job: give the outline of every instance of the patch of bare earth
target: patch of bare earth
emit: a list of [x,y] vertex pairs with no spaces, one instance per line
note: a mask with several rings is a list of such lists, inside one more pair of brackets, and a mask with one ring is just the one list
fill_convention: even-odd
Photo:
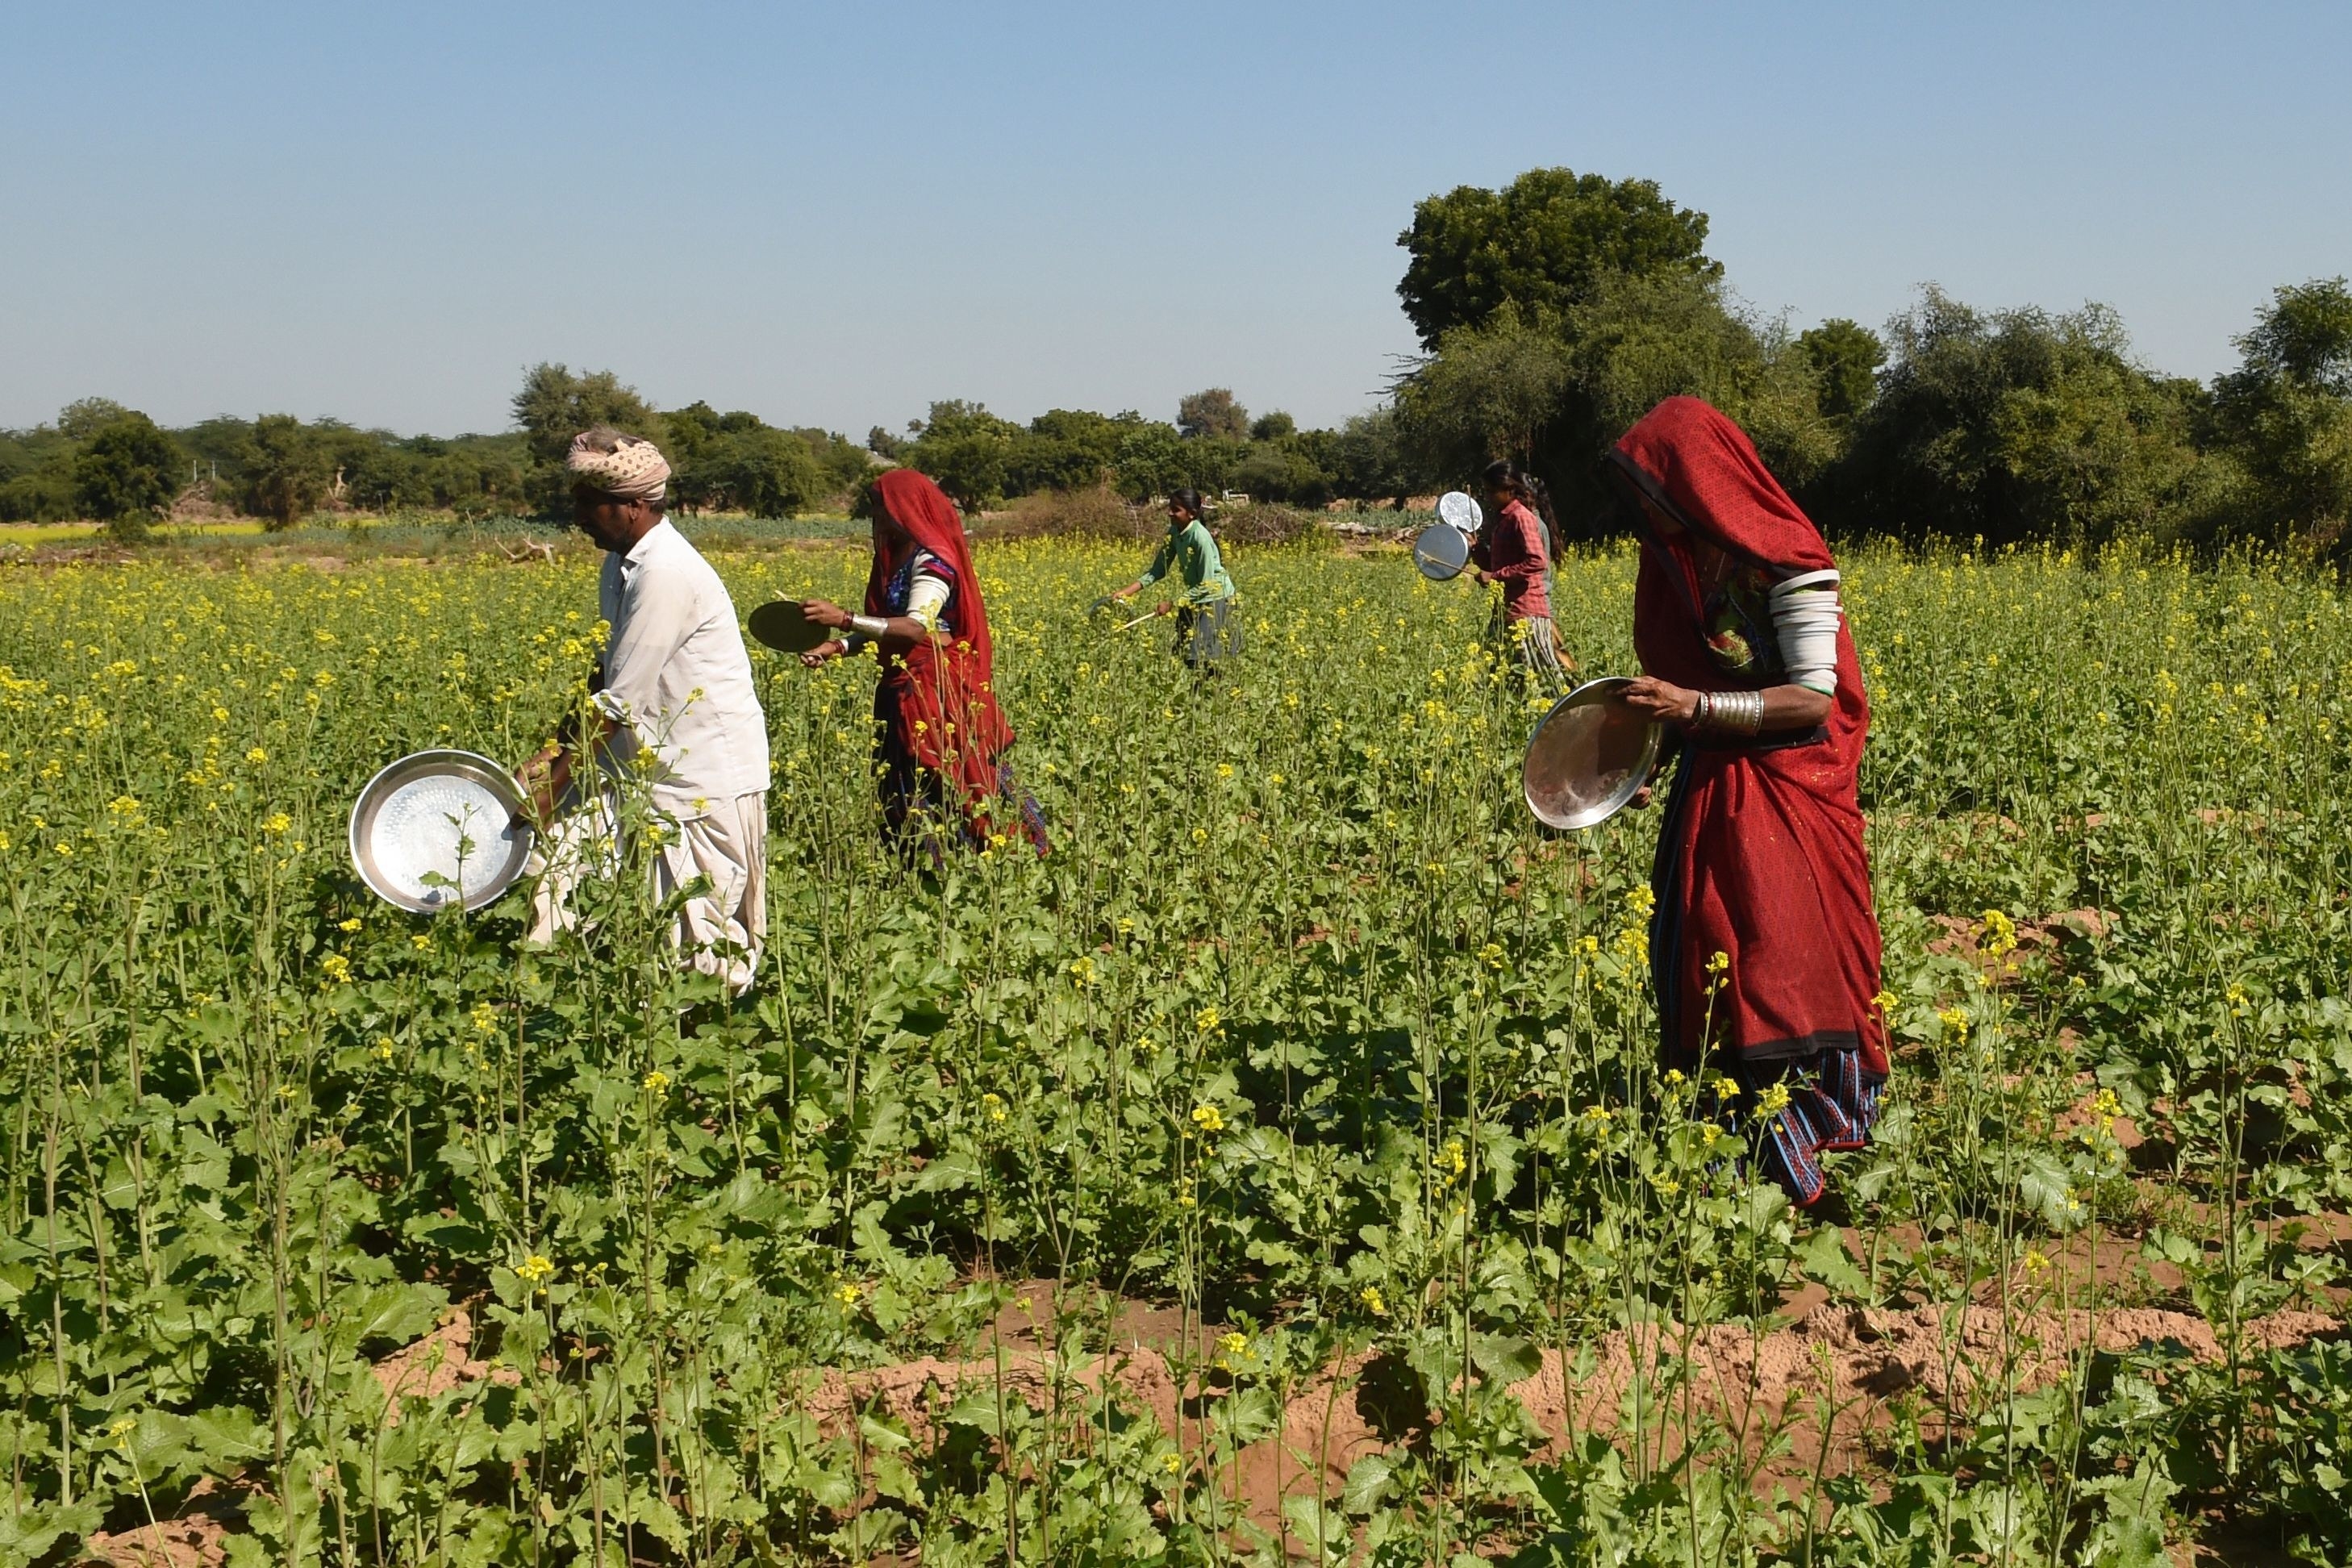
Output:
[[[2223,1355],[2216,1331],[2196,1314],[2149,1308],[2005,1313],[1995,1306],[1874,1310],[1823,1303],[1788,1326],[1760,1333],[1727,1323],[1688,1331],[1672,1325],[1606,1334],[1571,1362],[1547,1349],[1539,1371],[1510,1390],[1556,1447],[1579,1431],[1621,1432],[1638,1373],[1658,1402],[1643,1415],[1643,1440],[1670,1460],[1695,1415],[1727,1425],[1752,1458],[1785,1431],[1792,1451],[1759,1474],[1759,1485],[1786,1485],[1826,1458],[1833,1475],[1862,1465],[1895,1400],[1911,1398],[1955,1416],[1990,1389],[2042,1387],[2063,1375],[2072,1356],[2087,1348],[2111,1352],[2169,1345],[2205,1361]],[[1082,1418],[1109,1386],[1181,1442],[1194,1442],[1202,1407],[1218,1391],[1181,1384],[1159,1350],[1138,1346],[1117,1354],[1057,1357],[1034,1344],[1006,1345],[1000,1356],[958,1361],[930,1358],[872,1371],[826,1373],[803,1407],[827,1431],[843,1431],[858,1410],[876,1410],[901,1420],[919,1444],[936,1440],[940,1421],[958,1398],[974,1394]],[[1263,1527],[1278,1530],[1281,1499],[1338,1489],[1357,1458],[1417,1440],[1435,1413],[1399,1405],[1415,1384],[1382,1375],[1381,1364],[1364,1355],[1322,1371],[1290,1393],[1280,1432],[1244,1451],[1235,1468],[1241,1501]],[[2291,1346],[2343,1331],[2334,1317],[2292,1310],[2253,1321],[2244,1331],[2248,1350]],[[1836,1412],[1825,1429],[1818,1413]]]
[[180,1507],[151,1524],[143,1521],[121,1531],[93,1531],[82,1543],[82,1561],[114,1564],[121,1568],[216,1568],[226,1561],[229,1535],[244,1533],[244,1490],[208,1477],[198,1479]]
[[386,1424],[397,1424],[400,1400],[409,1397],[432,1398],[464,1384],[486,1379],[510,1386],[520,1382],[520,1373],[512,1367],[497,1367],[474,1358],[475,1332],[469,1309],[460,1303],[448,1308],[433,1331],[376,1362],[371,1370],[387,1396]]

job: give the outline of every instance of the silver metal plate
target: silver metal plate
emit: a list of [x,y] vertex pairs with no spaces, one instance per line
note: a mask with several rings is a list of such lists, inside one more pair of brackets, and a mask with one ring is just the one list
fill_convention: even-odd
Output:
[[1478,502],[1467,493],[1459,490],[1446,492],[1438,500],[1437,510],[1440,519],[1465,535],[1475,535],[1483,525],[1483,511]]
[[403,757],[380,771],[362,791],[351,815],[349,838],[352,861],[363,883],[386,900],[413,912],[431,913],[460,902],[469,910],[496,900],[521,874],[534,839],[521,792],[509,771],[488,757],[459,750],[432,750]]
[[1424,576],[1433,581],[1447,581],[1458,576],[1466,565],[1468,558],[1468,540],[1463,533],[1450,524],[1438,522],[1423,529],[1413,542],[1413,555],[1416,566]]
[[1648,781],[1664,740],[1664,727],[1624,704],[1621,697],[1632,678],[1609,677],[1589,682],[1559,700],[1546,713],[1530,740],[1523,762],[1523,795],[1532,814],[1548,826],[1580,830],[1603,822],[1628,804]]

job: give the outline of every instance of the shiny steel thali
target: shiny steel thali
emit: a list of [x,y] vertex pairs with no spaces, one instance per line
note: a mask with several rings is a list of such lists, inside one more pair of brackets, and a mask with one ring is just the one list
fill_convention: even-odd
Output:
[[1461,574],[1468,561],[1468,539],[1450,523],[1441,521],[1428,526],[1416,536],[1412,548],[1415,565],[1424,576],[1433,581],[1450,581]]
[[1523,795],[1538,821],[1557,829],[1580,829],[1595,826],[1619,812],[1648,783],[1664,741],[1664,726],[1633,710],[1622,700],[1632,678],[1607,677],[1586,683],[1558,700],[1544,715],[1529,742],[1523,761]]
[[429,750],[401,758],[380,771],[361,792],[350,816],[349,842],[353,864],[363,882],[379,896],[404,910],[429,914],[457,904],[473,910],[497,900],[521,875],[535,837],[520,789],[509,771],[490,758],[462,750]]
[[1465,491],[1448,491],[1438,499],[1437,510],[1441,521],[1450,524],[1465,536],[1475,535],[1483,527],[1483,511],[1478,502]]

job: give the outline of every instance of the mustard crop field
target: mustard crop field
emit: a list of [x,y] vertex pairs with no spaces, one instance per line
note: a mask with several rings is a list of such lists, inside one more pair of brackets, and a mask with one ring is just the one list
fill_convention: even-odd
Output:
[[[866,752],[871,662],[810,672],[754,649],[774,745],[768,954],[754,994],[730,1010],[677,973],[640,877],[613,882],[589,935],[522,951],[523,889],[476,915],[403,916],[359,888],[343,841],[358,786],[395,755],[450,744],[520,762],[578,698],[598,643],[593,560],[26,567],[0,573],[0,1562],[412,1563],[2342,1563],[2352,1551],[2352,1090],[2347,736],[2352,616],[2333,582],[2267,563],[1856,550],[1843,564],[1876,717],[1864,774],[1897,1066],[1874,1145],[1832,1160],[1833,1200],[1796,1213],[1655,1058],[1645,938],[1654,812],[1570,837],[1539,833],[1517,799],[1517,758],[1537,710],[1493,661],[1479,590],[1422,582],[1400,551],[1235,550],[1249,651],[1219,682],[1196,687],[1154,626],[1108,637],[1083,608],[1140,565],[1137,552],[1045,539],[981,548],[1016,763],[1053,822],[1050,860],[1001,847],[915,877],[878,846]],[[1632,551],[1569,559],[1555,588],[1563,646],[1584,676],[1631,670]],[[719,552],[740,612],[780,592],[854,598],[862,551]]]

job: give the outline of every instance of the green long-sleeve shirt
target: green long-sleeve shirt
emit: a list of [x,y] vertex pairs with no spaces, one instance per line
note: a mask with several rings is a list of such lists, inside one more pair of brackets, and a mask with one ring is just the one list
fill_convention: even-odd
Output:
[[1181,575],[1186,588],[1181,603],[1196,606],[1238,596],[1234,583],[1223,567],[1216,542],[1197,518],[1180,529],[1171,528],[1149,568],[1138,578],[1138,587],[1148,586],[1173,572]]

